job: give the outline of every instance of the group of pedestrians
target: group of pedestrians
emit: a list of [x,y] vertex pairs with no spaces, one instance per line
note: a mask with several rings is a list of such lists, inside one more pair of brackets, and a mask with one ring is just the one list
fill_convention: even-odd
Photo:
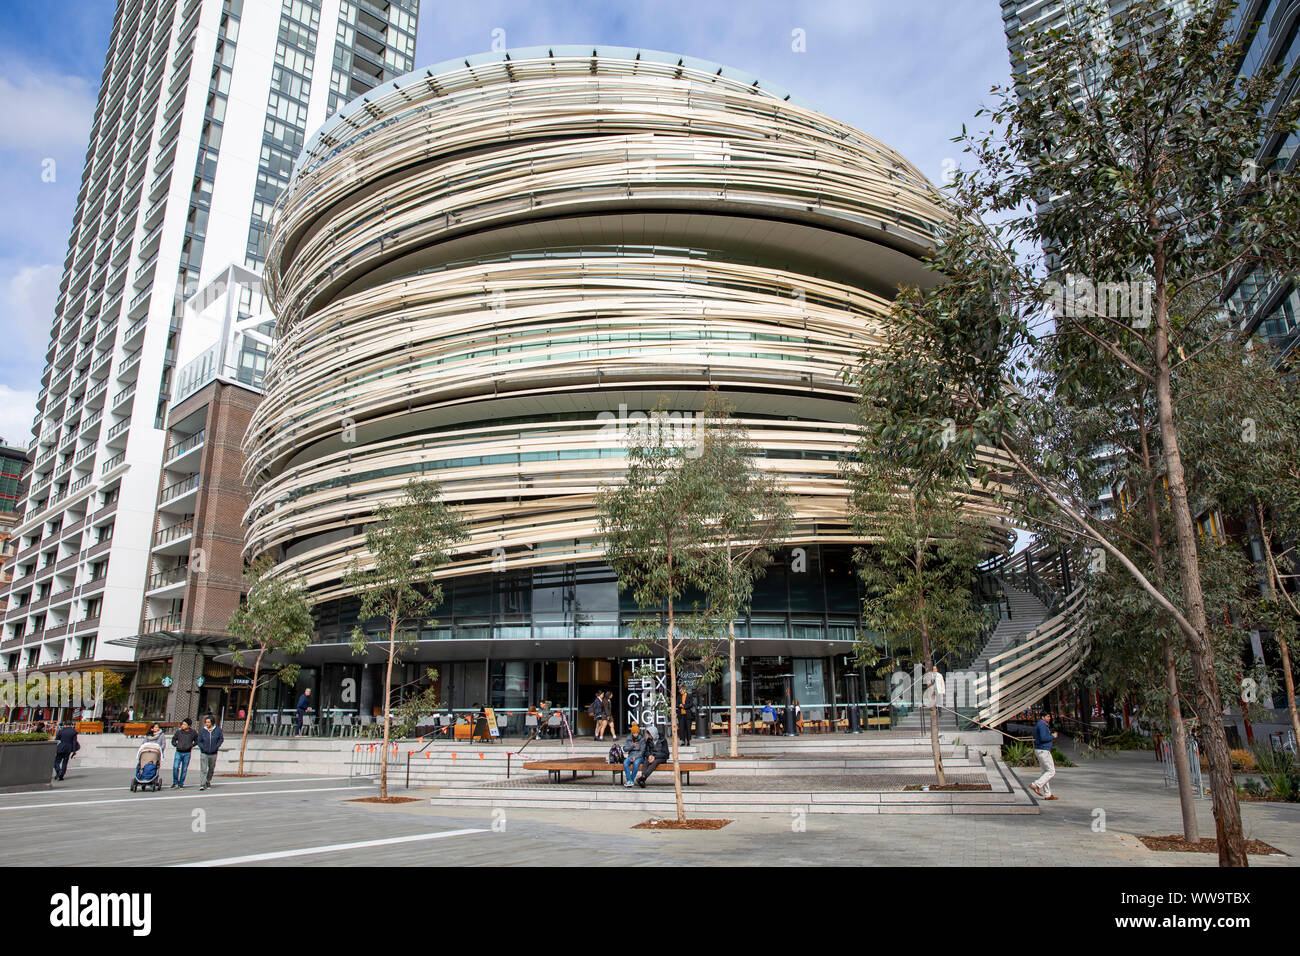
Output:
[[[209,714],[203,718],[203,726],[196,731],[190,718],[184,718],[170,739],[174,751],[173,766],[173,779],[170,789],[184,789],[193,750],[197,747],[200,754],[200,790],[206,790],[210,788],[219,752],[224,742],[224,735],[221,727],[216,724],[215,715]],[[150,727],[139,749],[158,748],[160,761],[166,749],[166,739],[161,725],[155,721]]]
[[598,693],[588,708],[588,715],[592,717],[595,723],[594,734],[595,741],[603,740],[607,729],[611,740],[617,740],[613,698],[612,691],[606,690]]
[[183,789],[193,749],[197,746],[200,752],[200,777],[202,781],[200,790],[210,789],[218,754],[224,742],[224,735],[221,727],[216,725],[213,715],[204,716],[202,729],[195,731],[189,718],[183,719],[180,726],[170,739],[175,750],[172,789]]
[[[216,723],[214,714],[204,716],[202,728],[196,731],[190,718],[184,718],[170,739],[175,752],[171,790],[184,788],[193,750],[197,747],[200,753],[201,790],[210,789],[218,754],[224,742],[223,730]],[[70,759],[81,749],[75,724],[66,720],[55,734],[56,749],[54,763],[54,779],[61,781],[65,779]],[[137,762],[140,750],[155,749],[159,752],[159,761],[166,748],[165,735],[160,723],[153,722],[137,750]]]

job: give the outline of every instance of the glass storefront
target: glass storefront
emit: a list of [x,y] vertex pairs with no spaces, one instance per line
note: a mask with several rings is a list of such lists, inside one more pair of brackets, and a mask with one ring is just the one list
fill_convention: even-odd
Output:
[[[619,592],[613,572],[604,565],[570,564],[545,565],[528,571],[467,576],[442,582],[444,601],[432,614],[438,625],[421,630],[420,641],[459,640],[612,640],[629,637],[619,621],[639,612],[630,594]],[[738,637],[759,640],[853,640],[860,597],[850,548],[812,546],[789,550],[774,561],[755,586],[750,620],[738,623]],[[357,621],[357,599],[322,602],[316,609],[317,643],[346,644]],[[366,624],[366,630],[377,634],[382,629],[378,621]]]

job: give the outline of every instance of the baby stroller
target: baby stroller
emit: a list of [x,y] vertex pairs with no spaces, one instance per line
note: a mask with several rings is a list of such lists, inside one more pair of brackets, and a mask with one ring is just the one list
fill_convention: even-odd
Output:
[[137,763],[130,786],[132,793],[138,790],[149,791],[160,791],[162,786],[160,769],[162,753],[161,748],[157,743],[145,742],[139,749],[137,755]]

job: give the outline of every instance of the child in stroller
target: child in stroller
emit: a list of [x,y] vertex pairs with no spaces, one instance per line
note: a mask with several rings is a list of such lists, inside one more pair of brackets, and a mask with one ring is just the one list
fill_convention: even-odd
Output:
[[136,765],[130,787],[132,792],[139,790],[158,792],[161,788],[161,765],[165,741],[160,724],[154,723],[137,751]]

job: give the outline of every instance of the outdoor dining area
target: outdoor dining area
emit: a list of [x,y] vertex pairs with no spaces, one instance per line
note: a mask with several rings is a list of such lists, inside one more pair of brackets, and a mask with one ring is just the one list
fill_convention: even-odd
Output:
[[[848,707],[842,706],[837,708],[820,707],[801,710],[795,722],[796,733],[822,734],[827,733],[847,733],[850,728]],[[737,709],[738,729],[741,735],[781,735],[785,734],[784,708],[778,703],[769,710],[757,707],[745,707]],[[859,724],[863,730],[888,730],[892,724],[890,704],[884,701],[858,703]],[[728,707],[708,707],[710,732],[714,735],[727,736],[730,732],[730,712]]]
[[[302,716],[301,725],[295,708],[276,710],[259,710],[254,713],[252,733],[272,737],[372,738],[383,736],[383,714],[363,715],[354,709],[328,708],[320,713],[310,712]],[[415,736],[442,736],[448,739],[482,739],[489,733],[476,723],[477,711],[469,709],[460,711],[447,710],[423,717],[416,723]],[[495,715],[499,732],[502,737],[512,728],[510,713],[498,710]],[[516,718],[520,725],[513,728],[518,733],[523,722],[522,713]]]
[[327,737],[359,737],[382,736],[382,717],[360,715],[357,711],[338,708],[331,708],[319,713],[314,712],[303,715],[300,726],[297,711],[293,709],[255,711],[251,731],[255,734],[278,737],[300,736]]

